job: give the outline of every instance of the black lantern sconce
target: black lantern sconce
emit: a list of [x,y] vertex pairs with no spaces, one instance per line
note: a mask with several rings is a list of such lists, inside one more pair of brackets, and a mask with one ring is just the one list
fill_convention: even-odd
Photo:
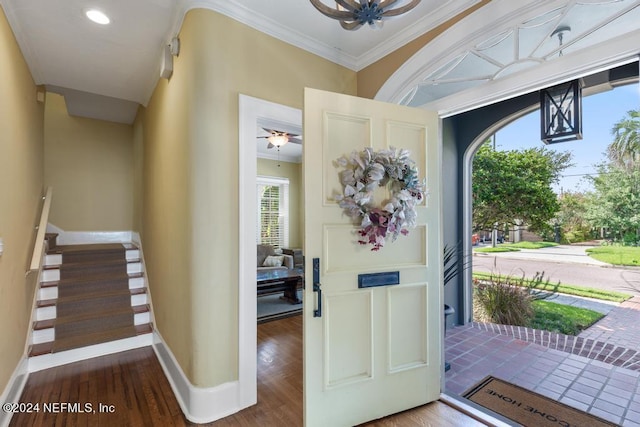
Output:
[[546,144],[549,144],[582,139],[582,101],[581,82],[580,79],[565,83],[541,90],[540,97],[541,140]]

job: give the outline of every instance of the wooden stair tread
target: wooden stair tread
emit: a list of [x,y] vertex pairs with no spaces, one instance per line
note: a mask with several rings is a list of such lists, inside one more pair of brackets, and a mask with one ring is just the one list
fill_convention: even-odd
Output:
[[[28,354],[31,357],[54,353],[54,341],[46,342],[37,344],[32,344],[29,348]],[[148,334],[153,332],[153,326],[150,322],[145,324],[137,325],[133,327],[134,334],[132,335],[114,339],[109,339],[105,341],[97,342],[88,345],[98,344],[106,342],[114,341],[118,339],[131,338],[129,337]],[[103,334],[100,338],[117,336],[122,334],[122,331],[110,331],[109,333]],[[74,347],[67,349],[70,350],[85,347],[81,346],[79,347]],[[78,342],[81,340],[72,340]]]
[[105,292],[95,292],[88,294],[80,294],[71,296],[63,297],[58,297],[56,300],[56,305],[63,303],[79,302],[83,301],[87,301],[112,297],[115,297],[123,295],[127,295],[132,296],[131,289],[126,288],[122,290],[113,290]]
[[43,270],[53,270],[62,268],[63,266],[69,268],[69,267],[74,268],[90,268],[96,266],[103,266],[105,267],[111,265],[116,266],[120,266],[124,264],[132,264],[141,262],[140,258],[130,258],[132,259],[114,260],[100,260],[96,261],[76,262],[69,262],[58,264],[50,264],[43,266]]
[[118,328],[80,336],[72,336],[54,341],[52,352],[56,352],[78,348],[84,347],[92,345],[133,337],[138,335],[136,328],[132,325],[127,327]]
[[[35,321],[33,325],[33,330],[42,330],[52,328],[56,325],[56,319],[48,319],[46,320]],[[150,311],[150,307],[149,304],[143,304],[141,305],[137,305],[131,307],[133,314],[140,314],[145,313]]]
[[134,314],[139,314],[147,312],[150,312],[150,305],[148,304],[144,304],[142,305],[132,306],[132,307]]
[[[37,301],[37,307],[40,308],[54,306],[58,303],[58,299],[49,299],[45,300],[41,300]],[[130,295],[135,295],[142,294],[146,293],[147,287],[143,288],[127,289]],[[72,299],[76,299],[80,300],[83,298],[77,297],[64,298],[65,301],[71,301]],[[112,295],[119,295],[122,293],[115,293]],[[139,291],[139,289],[143,289],[144,292]]]
[[112,281],[122,280],[127,281],[132,278],[132,277],[124,272],[120,272],[118,273],[114,272],[110,274],[77,275],[79,276],[61,278],[58,280],[53,280],[46,282],[42,282],[46,287],[51,286],[49,282],[55,282],[59,286],[70,286],[81,285],[85,283],[105,282]]
[[147,324],[135,325],[135,328],[137,335],[141,335],[154,332],[153,331],[153,327],[151,323],[145,323]]
[[54,323],[54,327],[60,325],[74,323],[91,320],[99,318],[106,318],[123,314],[129,314],[134,315],[134,313],[131,306],[113,309],[109,309],[102,311],[95,311],[87,313],[77,314],[65,316],[59,316],[55,319]]
[[46,319],[48,320],[43,320],[34,322],[33,329],[36,330],[41,330],[51,328],[53,328],[55,323],[55,319]]
[[143,262],[139,257],[127,259],[127,250],[139,250],[134,243],[105,243],[106,244],[54,245],[47,254],[62,254],[62,262],[43,267],[47,270],[60,270],[61,280],[41,282],[40,287],[44,289],[57,287],[59,298],[37,301],[37,308],[56,307],[57,318],[33,322],[33,329],[43,331],[51,328],[55,329],[55,341],[31,345],[28,354],[33,356],[64,351],[118,340],[152,332],[154,327],[149,323],[135,326],[135,315],[150,312],[150,304],[131,306],[131,297],[148,293],[146,287],[129,288],[129,279],[144,277],[142,272],[127,274],[127,265]]
[[37,344],[32,344],[29,349],[29,357],[40,356],[40,355],[49,354],[52,352],[53,346],[53,341],[48,341],[50,342],[46,342]]
[[[66,279],[50,281],[45,281],[41,282],[40,287],[43,288],[59,286],[60,285],[80,283],[82,282],[82,278],[72,278],[70,279]],[[134,273],[129,273],[125,275],[120,276],[104,277],[104,280],[111,280],[119,278],[123,278],[130,279],[140,278],[145,275],[141,272],[136,272]],[[90,280],[96,280],[91,278]]]

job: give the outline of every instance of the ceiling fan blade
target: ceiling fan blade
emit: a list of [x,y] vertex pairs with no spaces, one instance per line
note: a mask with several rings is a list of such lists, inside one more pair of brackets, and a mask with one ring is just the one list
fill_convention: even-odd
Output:
[[267,146],[267,149],[271,149],[275,147],[276,146],[271,143],[270,142]]

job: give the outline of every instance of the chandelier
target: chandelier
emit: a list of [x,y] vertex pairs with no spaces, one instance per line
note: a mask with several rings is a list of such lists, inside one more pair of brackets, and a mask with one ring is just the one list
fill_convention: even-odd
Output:
[[342,27],[347,30],[355,30],[365,24],[380,27],[384,18],[401,15],[411,10],[419,4],[421,0],[409,0],[408,4],[394,8],[390,8],[399,0],[334,0],[336,4],[336,9],[332,8],[326,5],[320,0],[310,0],[313,6],[323,14],[331,18],[339,20]]

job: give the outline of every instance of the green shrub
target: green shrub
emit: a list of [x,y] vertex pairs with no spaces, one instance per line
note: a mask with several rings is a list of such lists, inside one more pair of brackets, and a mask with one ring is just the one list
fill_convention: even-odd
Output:
[[623,242],[624,246],[636,246],[637,242],[637,236],[635,232],[628,232],[624,234],[623,238]]
[[[532,279],[525,279],[524,274],[520,277],[506,276],[491,273],[486,280],[474,280],[474,302],[478,304],[474,309],[474,316],[479,320],[502,324],[520,326],[527,326],[530,322],[534,315],[532,301],[545,299],[551,296],[559,284],[554,286],[544,277],[544,273],[536,273]],[[538,289],[552,289],[552,292],[542,291]]]
[[475,297],[482,310],[491,322],[500,324],[513,325],[526,325],[533,316],[532,299],[526,289],[514,285],[507,281],[493,281],[489,282],[478,282],[475,288]]

